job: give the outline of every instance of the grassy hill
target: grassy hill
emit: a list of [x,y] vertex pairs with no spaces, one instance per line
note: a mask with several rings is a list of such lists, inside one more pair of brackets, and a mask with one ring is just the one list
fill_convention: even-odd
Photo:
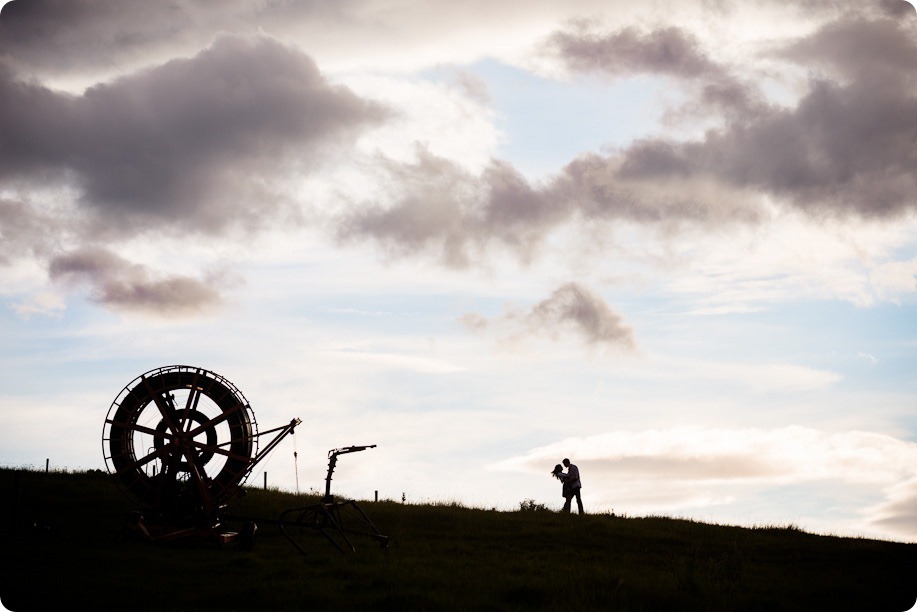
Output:
[[[300,553],[271,521],[287,508],[304,506],[316,500],[274,490],[250,489],[228,509],[234,516],[262,518],[252,549],[195,538],[156,544],[135,537],[123,526],[133,506],[106,473],[1,472],[3,568],[0,596],[5,607],[15,612],[83,608],[114,610],[439,610],[805,610],[904,611],[917,600],[917,545],[861,539],[816,536],[791,528],[747,529],[663,518],[625,518],[606,515],[564,515],[530,506],[515,512],[486,511],[451,505],[409,505],[388,501],[359,503],[381,532],[393,538],[386,551],[370,538],[354,537],[355,553],[342,554],[313,529],[291,531],[307,554]],[[241,519],[227,521],[226,528],[241,528]]]

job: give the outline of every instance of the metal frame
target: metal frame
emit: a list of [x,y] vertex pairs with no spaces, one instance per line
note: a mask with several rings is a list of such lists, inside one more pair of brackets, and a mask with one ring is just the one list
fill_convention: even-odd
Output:
[[331,479],[339,455],[362,451],[377,445],[351,446],[331,450],[328,454],[329,464],[325,484],[325,493],[323,499],[318,503],[299,508],[291,508],[282,513],[279,520],[280,531],[301,554],[308,554],[304,548],[296,541],[287,528],[307,528],[316,530],[342,553],[355,552],[355,547],[348,535],[353,534],[367,536],[373,539],[384,549],[388,548],[390,538],[379,531],[355,500],[337,501],[331,493]]

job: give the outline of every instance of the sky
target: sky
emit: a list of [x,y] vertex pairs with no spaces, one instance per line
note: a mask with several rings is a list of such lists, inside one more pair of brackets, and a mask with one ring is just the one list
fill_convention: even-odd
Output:
[[744,526],[794,526],[816,533],[917,542],[917,8],[903,0],[687,0],[680,3],[600,1],[230,0],[125,3],[118,0],[12,0],[0,13],[0,465],[104,470],[103,422],[118,394],[141,374],[162,366],[197,365],[227,378],[247,397],[262,431],[299,418],[303,423],[256,467],[250,482],[303,491],[323,488],[329,449],[375,444],[376,448],[340,457],[333,482],[338,495],[512,510],[528,499],[556,510],[564,503],[550,469],[567,456],[580,467],[586,512],[665,516]]

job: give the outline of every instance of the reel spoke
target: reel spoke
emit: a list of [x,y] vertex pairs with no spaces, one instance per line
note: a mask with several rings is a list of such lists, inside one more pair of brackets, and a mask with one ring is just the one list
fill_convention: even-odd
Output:
[[242,404],[239,404],[228,410],[223,412],[218,416],[208,421],[203,423],[198,427],[193,430],[188,432],[188,435],[193,437],[197,435],[205,429],[214,427],[232,417],[234,412],[243,408]]
[[[192,442],[190,443],[194,448],[205,451],[210,454],[218,454],[230,458],[242,460],[245,458],[230,451],[224,449],[219,446],[204,444],[206,443]],[[222,445],[230,444],[232,442],[227,442]]]
[[165,398],[159,393],[153,391],[149,379],[144,376],[143,380],[145,387],[161,414],[163,420],[173,434],[177,433],[181,430],[176,429],[172,416],[174,412],[174,406],[169,406],[166,402]]
[[[122,426],[125,428],[136,432],[145,433],[157,438],[169,440],[173,438],[172,434],[167,432],[161,432],[157,430],[134,423],[135,424],[129,424]],[[106,424],[113,424],[111,420],[106,420]]]
[[117,473],[122,474],[142,467],[154,460],[159,459],[167,455],[167,448],[158,449],[132,463],[127,465]]
[[[187,403],[186,401],[185,413],[189,413],[196,410],[201,394],[201,390],[196,386],[197,374],[195,377],[195,383],[193,383],[189,393]],[[186,419],[184,425],[184,431],[188,433],[192,420],[190,419]]]

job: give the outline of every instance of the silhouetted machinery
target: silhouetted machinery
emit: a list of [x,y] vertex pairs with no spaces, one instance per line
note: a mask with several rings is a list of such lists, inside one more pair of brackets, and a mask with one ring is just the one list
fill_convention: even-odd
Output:
[[300,508],[292,508],[283,512],[280,517],[280,529],[291,543],[302,553],[307,553],[293,536],[306,528],[317,529],[323,536],[343,553],[355,550],[348,533],[368,536],[378,542],[382,548],[388,548],[389,538],[381,534],[372,522],[359,506],[355,500],[338,501],[331,493],[331,485],[332,475],[339,455],[362,451],[376,446],[374,445],[355,446],[332,449],[328,454],[329,462],[325,486],[325,494],[320,502]]
[[[140,509],[132,516],[131,526],[151,540],[164,541],[190,536],[213,537],[221,541],[239,540],[250,545],[257,527],[254,520],[247,519],[240,532],[222,531],[223,511],[230,499],[241,493],[244,482],[255,466],[302,422],[296,417],[284,425],[260,432],[251,406],[239,389],[219,374],[198,367],[175,365],[153,369],[139,376],[121,390],[109,409],[103,429],[103,452],[107,468],[127,494],[139,503]],[[321,504],[287,511],[280,519],[258,519],[279,524],[284,534],[299,550],[304,551],[284,528],[289,525],[316,528],[343,552],[338,536],[352,548],[346,532],[367,533],[386,545],[389,539],[381,535],[354,501],[336,502],[330,492],[331,475],[338,455],[367,449],[374,446],[348,447],[331,451],[325,494]],[[357,515],[359,524],[355,529],[344,519],[348,513]]]
[[[141,509],[135,517],[135,527],[152,539],[163,540],[192,535],[213,535],[227,539],[235,534],[220,534],[220,513],[229,499],[238,494],[243,483],[254,467],[302,422],[296,418],[281,427],[259,432],[251,407],[239,389],[222,376],[202,368],[178,365],[157,368],[140,375],[120,392],[110,407],[103,430],[103,451],[108,470],[116,476],[121,487],[140,504]],[[259,440],[272,434],[273,438],[259,451]]]

